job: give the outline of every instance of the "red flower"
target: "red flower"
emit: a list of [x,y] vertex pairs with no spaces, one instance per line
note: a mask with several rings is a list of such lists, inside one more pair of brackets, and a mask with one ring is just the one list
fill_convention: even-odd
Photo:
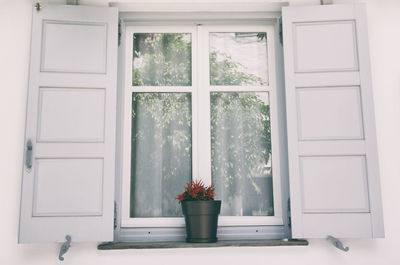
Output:
[[192,201],[199,200],[214,200],[215,194],[215,188],[211,185],[206,187],[202,181],[200,180],[196,180],[198,181],[192,181],[191,183],[187,183],[187,185],[186,185],[183,193],[176,196],[175,199],[179,200],[180,202],[186,200]]

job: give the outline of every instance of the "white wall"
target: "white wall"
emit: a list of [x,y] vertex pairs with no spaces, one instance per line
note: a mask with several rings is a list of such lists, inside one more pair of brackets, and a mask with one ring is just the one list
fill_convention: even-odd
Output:
[[[374,90],[377,126],[378,144],[380,164],[386,238],[371,240],[344,240],[345,245],[351,246],[350,252],[346,253],[337,250],[323,240],[310,240],[310,247],[272,247],[184,249],[98,251],[95,244],[73,244],[63,264],[144,264],[148,265],[181,264],[252,264],[299,264],[363,264],[400,264],[399,240],[400,236],[400,191],[400,158],[398,150],[400,149],[400,107],[400,1],[367,0],[368,17],[372,66],[372,77]],[[18,245],[17,242],[24,130],[27,89],[32,0],[0,0],[0,155],[0,264],[31,264],[54,264],[59,262],[57,258],[59,245],[53,244]],[[106,4],[107,0],[81,0],[80,4]],[[290,4],[318,4],[320,0],[296,0]],[[49,0],[48,2],[63,3],[63,0]],[[210,0],[191,0],[198,2],[213,2]],[[154,2],[165,2],[174,0],[158,0]],[[346,0],[334,1],[341,4]]]

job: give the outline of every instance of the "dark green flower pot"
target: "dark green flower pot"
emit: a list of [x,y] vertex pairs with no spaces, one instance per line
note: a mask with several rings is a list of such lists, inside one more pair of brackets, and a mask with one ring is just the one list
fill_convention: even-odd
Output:
[[187,236],[186,241],[193,243],[204,243],[217,242],[217,236],[218,216],[220,212],[221,204],[221,200],[211,200],[209,201],[182,201],[182,210],[185,217],[186,229]]

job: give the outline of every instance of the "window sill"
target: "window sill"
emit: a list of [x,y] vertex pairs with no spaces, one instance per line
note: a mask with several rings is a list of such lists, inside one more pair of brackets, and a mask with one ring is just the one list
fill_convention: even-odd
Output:
[[222,240],[215,243],[198,243],[176,242],[109,242],[101,243],[98,247],[99,250],[126,249],[151,249],[174,248],[198,248],[221,247],[253,247],[276,246],[308,246],[308,240],[246,240],[234,241]]

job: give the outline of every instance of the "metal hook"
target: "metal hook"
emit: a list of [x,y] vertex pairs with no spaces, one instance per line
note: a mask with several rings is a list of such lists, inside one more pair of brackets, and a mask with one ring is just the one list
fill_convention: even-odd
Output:
[[332,243],[335,247],[345,252],[349,251],[349,247],[344,247],[342,242],[338,239],[332,236],[328,235],[326,239]]
[[71,237],[70,235],[66,235],[66,242],[64,242],[60,249],[59,256],[59,260],[61,261],[65,260],[64,259],[63,255],[69,250],[71,241]]

